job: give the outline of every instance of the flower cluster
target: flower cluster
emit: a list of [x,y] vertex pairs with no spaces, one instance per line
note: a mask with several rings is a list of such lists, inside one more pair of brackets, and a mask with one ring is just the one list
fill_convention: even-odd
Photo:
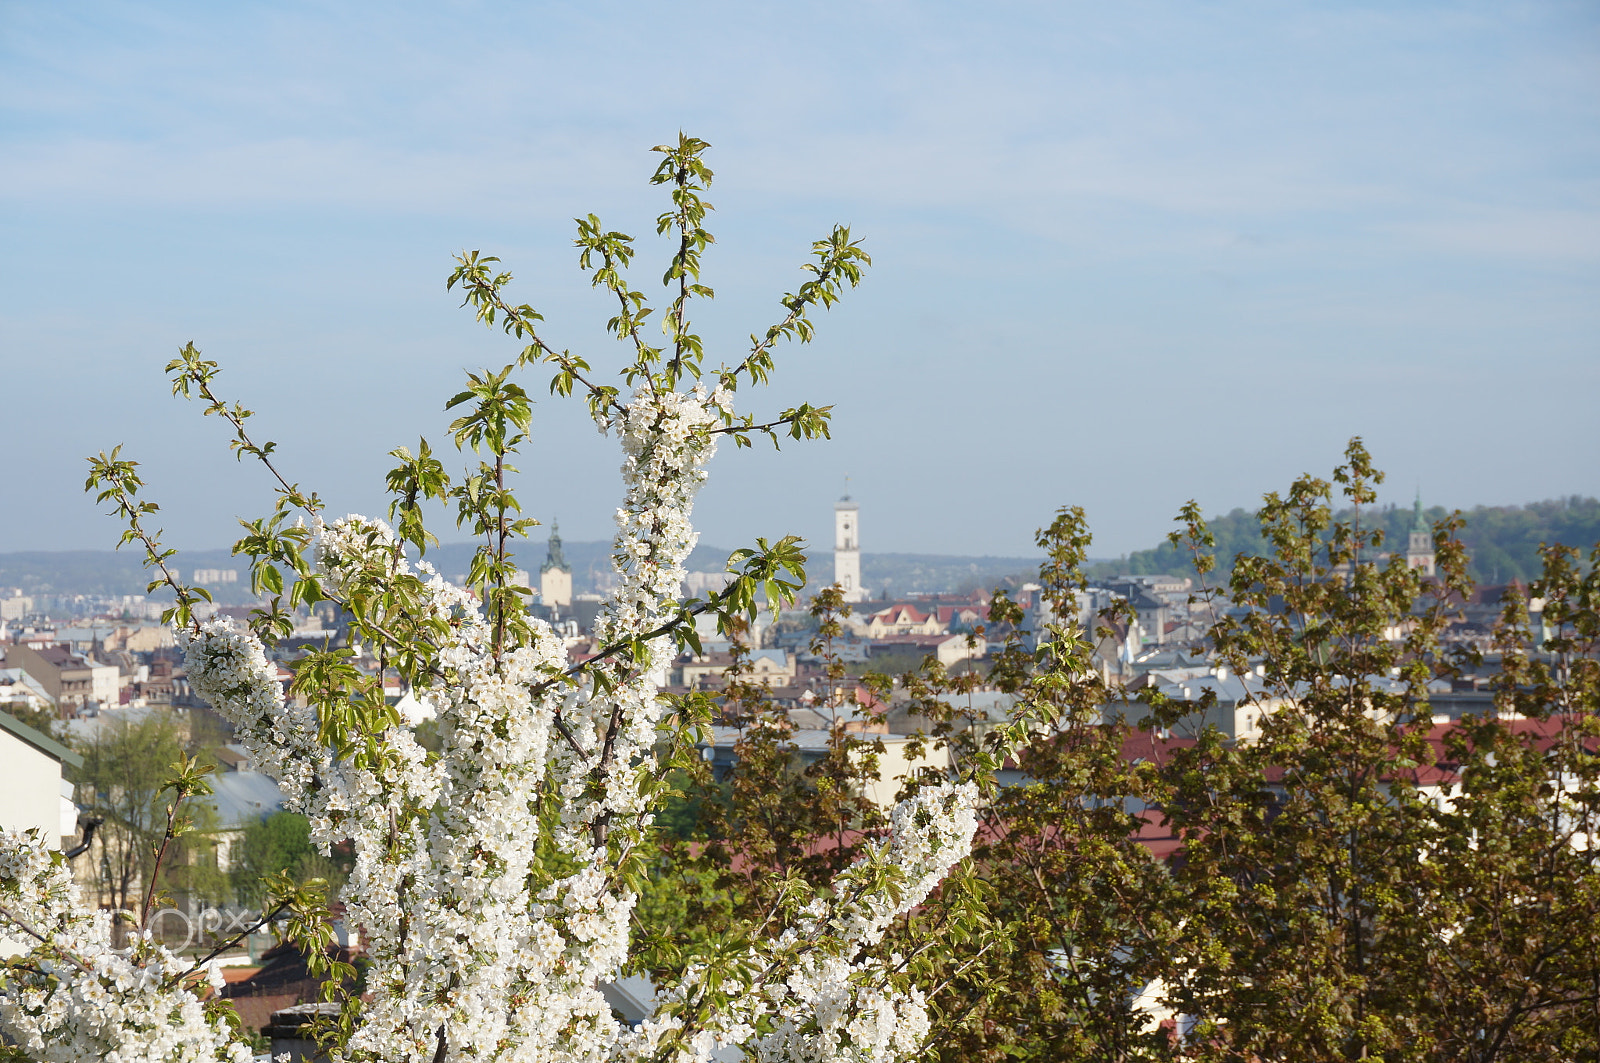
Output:
[[[309,816],[318,846],[352,842],[355,862],[342,897],[372,959],[359,1021],[345,1054],[388,1061],[457,1060],[630,1060],[663,1051],[699,1060],[728,1045],[764,1060],[891,1060],[918,1052],[929,1025],[921,994],[894,981],[890,961],[872,954],[890,920],[919,903],[970,846],[975,796],[970,786],[932,787],[896,808],[892,830],[787,932],[733,965],[739,990],[719,1007],[672,1008],[632,1031],[615,1019],[600,989],[626,961],[635,896],[617,872],[651,824],[652,755],[665,712],[652,675],[667,664],[685,561],[696,543],[691,509],[731,401],[727,391],[678,390],[643,386],[609,422],[621,438],[626,489],[613,550],[618,588],[595,622],[601,642],[626,647],[587,676],[567,677],[564,646],[546,624],[532,620],[511,645],[500,644],[474,597],[408,560],[385,523],[355,516],[315,527],[315,558],[325,591],[346,598],[401,581],[416,592],[407,651],[424,659],[415,694],[436,716],[441,750],[429,755],[406,724],[367,714],[344,745],[329,745],[326,714],[354,704],[357,692],[336,687],[291,704],[255,636],[218,619],[199,626],[183,640],[192,686],[233,725],[258,767],[280,780],[288,806]],[[4,1028],[42,1059],[90,1058],[139,1059],[241,1059],[175,978],[174,958],[147,941],[114,953],[104,918],[77,911],[58,864],[8,839],[0,858],[8,904],[46,928],[27,975],[8,974]],[[702,999],[692,976],[672,999]]]
[[[148,939],[136,937],[126,949],[111,948],[110,915],[83,906],[63,858],[49,850],[37,831],[0,830],[0,907],[11,931],[46,939],[29,954],[0,966],[0,1026],[30,1058],[46,1063],[74,1063],[90,1059],[121,1063],[167,1060],[189,1063],[247,1063],[253,1056],[222,1017],[209,1015],[194,986],[193,966]],[[209,984],[220,985],[220,971],[212,965]]]
[[[931,1026],[924,998],[916,986],[898,985],[898,958],[873,951],[891,922],[923,902],[953,865],[969,855],[976,826],[976,787],[967,782],[926,787],[894,808],[889,837],[868,843],[858,860],[836,877],[827,896],[812,900],[799,919],[768,945],[752,947],[746,955],[713,971],[694,967],[668,997],[669,1009],[639,1029],[635,1054],[657,1053],[670,1044],[676,1061],[705,1060],[718,1048],[737,1045],[752,1059],[774,1063],[882,1063],[910,1058],[920,1051]],[[749,989],[716,1008],[695,1007],[713,981],[731,978],[742,979]]]

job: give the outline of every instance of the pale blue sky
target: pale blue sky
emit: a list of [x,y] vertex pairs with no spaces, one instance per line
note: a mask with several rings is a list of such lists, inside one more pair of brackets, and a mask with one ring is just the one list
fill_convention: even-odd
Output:
[[[1058,504],[1085,506],[1102,556],[1153,544],[1185,498],[1222,511],[1336,463],[1346,438],[1362,434],[1391,478],[1384,499],[1470,506],[1600,490],[1600,9],[1593,4],[1075,3],[278,3],[0,3],[0,387],[8,509],[0,550],[105,547],[117,532],[80,494],[84,455],[119,442],[143,462],[177,545],[218,546],[269,498],[261,475],[228,459],[220,426],[167,398],[160,366],[189,338],[226,366],[225,389],[252,405],[291,473],[344,509],[377,512],[385,451],[443,431],[442,404],[465,368],[508,361],[512,346],[473,324],[443,287],[456,249],[500,254],[519,276],[518,295],[545,309],[550,337],[601,364],[621,358],[601,329],[609,310],[576,271],[570,218],[588,212],[643,237],[662,201],[646,186],[651,146],[686,130],[713,143],[716,248],[706,278],[720,293],[704,331],[721,352],[766,323],[812,240],[840,220],[864,238],[877,264],[843,306],[820,319],[817,344],[780,352],[779,382],[755,412],[803,400],[837,407],[833,442],[719,456],[699,514],[704,541],[734,547],[759,535],[829,535],[831,502],[851,474],[869,550],[1021,554]],[[527,509],[575,539],[607,538],[618,492],[615,453],[574,408],[543,400],[523,479]],[[642,279],[662,268],[646,241]]]

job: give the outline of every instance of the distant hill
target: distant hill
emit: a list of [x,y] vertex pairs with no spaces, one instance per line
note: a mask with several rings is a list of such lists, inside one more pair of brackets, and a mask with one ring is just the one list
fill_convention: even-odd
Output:
[[[142,554],[127,548],[123,551],[84,551],[0,553],[0,588],[18,587],[29,596],[112,595],[145,594],[150,577],[141,564]],[[863,553],[863,581],[875,596],[886,588],[893,594],[956,592],[984,589],[1028,578],[1038,569],[1038,558],[882,553]],[[181,552],[170,561],[182,579],[191,580],[196,569],[233,569],[239,582],[205,584],[220,604],[241,604],[249,600],[247,562],[223,549]],[[565,542],[563,553],[574,574],[574,592],[589,593],[602,589],[610,570],[610,542]],[[429,551],[426,558],[449,579],[466,574],[475,544],[449,542]],[[701,545],[689,556],[687,567],[690,571],[723,572],[732,549]],[[546,543],[541,540],[523,544],[516,561],[537,581],[537,573],[546,558]],[[832,577],[832,552],[811,553],[807,571],[812,587],[825,585]]]
[[[1027,578],[1036,573],[1040,559],[1021,557],[967,556],[863,552],[862,557],[863,584],[876,596],[887,586],[892,594],[959,592],[991,588],[1010,579]],[[573,570],[575,593],[594,592],[610,572],[610,542],[563,542],[564,556]],[[430,552],[429,558],[447,576],[466,572],[473,548],[470,544],[448,544]],[[732,549],[701,544],[692,552],[685,567],[690,571],[723,572]],[[810,587],[819,587],[832,581],[833,557],[831,550],[808,552],[807,576]],[[522,566],[535,574],[547,555],[543,541],[524,546]]]
[[[1473,577],[1487,585],[1537,577],[1539,542],[1561,542],[1587,550],[1600,540],[1600,500],[1575,496],[1521,506],[1478,506],[1464,514],[1467,522],[1461,537],[1470,552]],[[18,587],[31,596],[144,594],[149,579],[137,550],[0,553],[0,588]],[[872,596],[969,591],[1019,583],[1035,576],[1040,558],[889,553],[862,553],[862,579]],[[184,579],[192,578],[195,569],[234,569],[240,583],[207,585],[222,605],[249,601],[247,564],[224,549],[182,552],[171,561]],[[1217,540],[1216,555],[1223,566],[1238,554],[1256,555],[1266,550],[1254,515],[1240,508],[1208,520]],[[1090,562],[1090,575],[1191,573],[1190,558],[1167,543],[1122,559]],[[610,542],[564,542],[564,554],[573,571],[576,593],[602,590],[610,569]],[[1368,513],[1384,527],[1387,549],[1403,549],[1414,514],[1411,509],[1391,506]],[[429,551],[428,558],[446,577],[455,578],[467,572],[474,544],[448,543]],[[723,572],[730,549],[701,544],[691,555],[686,566],[691,571]],[[810,553],[807,571],[813,589],[832,581],[832,551]],[[544,540],[523,543],[518,562],[535,577],[547,554]],[[1424,510],[1430,523],[1447,515],[1442,506]]]
[[[1463,513],[1466,524],[1459,537],[1470,553],[1470,573],[1479,584],[1494,584],[1536,578],[1540,571],[1538,544],[1558,542],[1579,548],[1585,555],[1600,539],[1600,499],[1574,496],[1517,506],[1479,506]],[[1267,551],[1255,515],[1240,508],[1224,516],[1206,518],[1216,541],[1215,554],[1223,571],[1237,555],[1259,556]],[[1157,547],[1130,554],[1125,560],[1098,564],[1095,574],[1186,574],[1194,571],[1188,554],[1165,542]],[[1385,550],[1403,550],[1415,514],[1412,508],[1391,506],[1368,513],[1366,520],[1377,520],[1385,534]],[[1424,517],[1431,523],[1449,515],[1444,507],[1425,508]]]
[[[143,551],[129,546],[121,551],[41,551],[0,553],[0,588],[18,587],[28,596],[113,595],[144,595],[151,578],[142,565]],[[182,552],[169,561],[184,579],[190,579],[195,568],[236,569],[243,584],[209,587],[224,604],[241,595],[248,597],[248,569],[225,549]]]

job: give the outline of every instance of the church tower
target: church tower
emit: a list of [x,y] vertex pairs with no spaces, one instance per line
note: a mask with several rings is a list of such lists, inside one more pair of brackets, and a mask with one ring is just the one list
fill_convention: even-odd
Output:
[[1432,530],[1425,518],[1419,489],[1414,506],[1414,518],[1408,541],[1407,556],[1407,563],[1409,567],[1423,570],[1423,574],[1430,577],[1435,575],[1435,556]]
[[834,557],[834,581],[841,587],[845,602],[857,602],[865,600],[865,591],[861,579],[859,543],[859,517],[857,504],[847,494],[834,505],[836,531]]
[[542,604],[548,607],[570,608],[572,601],[572,570],[565,560],[557,523],[553,521],[547,548],[547,558],[540,570],[540,599]]

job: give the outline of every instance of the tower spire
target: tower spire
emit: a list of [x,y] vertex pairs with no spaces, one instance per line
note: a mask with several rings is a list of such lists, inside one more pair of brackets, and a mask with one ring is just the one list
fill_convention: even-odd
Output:
[[1425,516],[1419,486],[1414,504],[1414,517],[1408,539],[1407,562],[1409,567],[1422,570],[1424,575],[1433,576],[1436,572],[1436,560],[1432,530]]
[[565,558],[557,521],[553,519],[547,547],[547,557],[540,570],[540,600],[544,605],[554,608],[566,608],[572,605],[572,570]]
[[541,569],[541,573],[554,569],[570,573],[571,569],[569,564],[565,561],[561,537],[559,535],[558,520],[553,519],[547,547],[547,558]]

